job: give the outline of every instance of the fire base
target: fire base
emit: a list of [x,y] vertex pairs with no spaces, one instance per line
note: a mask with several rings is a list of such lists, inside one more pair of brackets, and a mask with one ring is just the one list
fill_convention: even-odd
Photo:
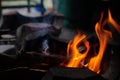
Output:
[[86,68],[74,68],[60,67],[54,67],[50,69],[42,79],[43,80],[107,80],[105,79],[101,76],[99,75],[94,72],[93,72]]

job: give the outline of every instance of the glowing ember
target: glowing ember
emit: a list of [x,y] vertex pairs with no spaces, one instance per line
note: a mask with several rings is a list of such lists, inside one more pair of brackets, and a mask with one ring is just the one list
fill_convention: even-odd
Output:
[[[111,24],[113,28],[114,27],[119,33],[120,31],[120,25],[116,23],[114,19],[113,19],[111,15],[110,10],[108,10],[108,17],[104,19],[103,18],[104,14],[102,11],[100,19],[97,23],[96,22],[95,29],[99,42],[99,48],[98,52],[94,52],[98,54],[95,55],[91,58],[90,59],[86,64],[85,61],[89,51],[90,51],[90,47],[89,43],[86,38],[88,36],[84,34],[81,34],[79,31],[78,35],[75,36],[74,40],[69,42],[67,51],[68,55],[69,57],[70,55],[70,59],[69,62],[65,65],[68,67],[77,67],[82,68],[83,66],[87,67],[91,70],[97,73],[99,73],[101,69],[100,68],[103,56],[104,56],[104,52],[108,42],[109,37],[110,38],[112,38],[112,32],[109,30],[105,30],[104,27],[106,24]],[[84,45],[85,49],[85,50],[86,51],[80,52],[78,48],[82,45]]]

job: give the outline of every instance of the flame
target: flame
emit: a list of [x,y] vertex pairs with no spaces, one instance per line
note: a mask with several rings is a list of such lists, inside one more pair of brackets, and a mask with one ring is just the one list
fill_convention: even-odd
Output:
[[[72,56],[67,66],[68,67],[79,67],[77,66],[82,67],[83,67],[82,64],[84,62],[85,58],[87,55],[90,48],[89,46],[89,42],[83,39],[87,38],[86,37],[86,36],[84,33],[83,35],[79,33],[77,34],[79,35],[75,36],[75,37],[73,41],[74,42],[70,41],[70,43],[68,45],[68,49],[71,49],[71,53],[75,53],[73,54],[72,55]],[[84,53],[80,53],[77,46],[79,46],[77,45],[82,43],[82,41],[87,49]],[[69,53],[70,53],[70,50],[66,51]],[[81,63],[81,64],[80,65],[80,63]]]
[[89,69],[98,73],[100,72],[100,67],[101,63],[104,53],[105,49],[107,45],[108,38],[111,37],[112,37],[112,33],[111,32],[106,30],[102,27],[104,27],[104,25],[102,25],[102,21],[103,13],[101,13],[101,17],[100,21],[96,23],[95,28],[96,33],[98,37],[100,46],[99,49],[98,54],[92,58],[91,59],[89,63],[88,62],[88,67]]
[[112,17],[110,10],[108,8],[108,20],[107,18],[108,23],[112,24],[113,26],[117,31],[118,32],[120,33],[120,26]]
[[[67,50],[68,55],[71,56],[69,61],[67,65],[65,66],[70,67],[77,67],[82,68],[84,66],[97,73],[99,73],[101,69],[100,70],[102,59],[104,55],[105,50],[107,46],[108,40],[110,38],[112,38],[112,31],[108,30],[105,30],[104,27],[106,24],[111,24],[113,28],[114,27],[119,33],[120,31],[120,25],[112,18],[110,10],[108,8],[108,17],[104,19],[103,18],[104,14],[102,11],[100,18],[100,20],[96,23],[95,27],[95,31],[99,41],[99,48],[98,52],[94,52],[98,54],[94,55],[85,65],[85,61],[90,49],[89,41],[86,39],[87,35],[85,34],[81,34],[80,32],[75,36],[74,40],[69,42]],[[79,48],[83,43],[84,45],[84,46],[86,49],[83,53],[78,50],[78,46]]]

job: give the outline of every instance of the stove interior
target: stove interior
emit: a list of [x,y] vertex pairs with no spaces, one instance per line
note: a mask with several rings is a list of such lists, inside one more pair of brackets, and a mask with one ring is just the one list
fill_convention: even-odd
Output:
[[[74,1],[70,0],[71,6],[66,6],[72,10],[72,12],[69,12],[67,16],[61,13],[55,11],[54,9],[50,12],[39,11],[39,16],[35,16],[35,14],[35,13],[31,11],[35,8],[29,5],[26,9],[17,6],[18,9],[12,10],[14,8],[7,7],[7,8],[0,6],[0,79],[6,80],[10,79],[17,80],[33,80],[37,79],[42,80],[120,80],[120,66],[119,62],[120,56],[120,49],[119,51],[120,45],[120,7],[117,1],[110,0],[90,1],[76,0]],[[56,1],[54,0],[50,0],[54,2],[54,6],[59,5],[60,0]],[[22,11],[28,16],[21,14],[21,10]],[[70,24],[68,25],[65,24],[66,20]],[[69,1],[65,0],[67,5]],[[34,17],[31,17],[31,14],[34,15]],[[25,13],[26,11],[29,13]],[[40,0],[43,1],[45,0]]]

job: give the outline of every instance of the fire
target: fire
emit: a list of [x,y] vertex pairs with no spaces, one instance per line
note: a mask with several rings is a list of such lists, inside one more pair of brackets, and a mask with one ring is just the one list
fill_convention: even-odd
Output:
[[98,54],[92,58],[91,59],[89,63],[88,62],[88,67],[89,69],[98,73],[100,72],[100,66],[104,53],[105,49],[107,45],[108,38],[111,37],[112,37],[112,33],[109,31],[104,29],[104,25],[106,24],[102,24],[102,20],[103,14],[102,12],[100,21],[96,23],[95,28],[96,33],[98,37],[100,46],[99,49]]
[[[79,33],[76,37],[75,36],[73,43],[71,40],[70,43],[68,45],[68,49],[71,49],[71,53],[75,53],[73,54],[72,54],[71,58],[67,66],[68,67],[83,67],[82,63],[84,62],[86,55],[87,55],[90,48],[89,46],[89,42],[87,40],[83,40],[87,37],[86,36],[84,33],[83,35]],[[84,44],[87,49],[84,53],[80,53],[77,46],[79,46],[77,45],[82,43],[82,40]],[[70,50],[66,51],[69,53],[70,53]]]
[[[98,52],[94,52],[98,54],[95,55],[91,58],[90,59],[86,64],[85,61],[89,52],[90,48],[89,41],[86,39],[87,35],[85,34],[81,34],[80,32],[75,36],[74,40],[69,42],[67,50],[68,55],[70,56],[70,60],[69,61],[66,65],[68,67],[80,67],[78,68],[86,67],[95,72],[98,73],[102,70],[100,69],[101,65],[102,59],[103,58],[106,47],[107,47],[108,39],[112,38],[112,31],[104,29],[104,26],[107,24],[111,24],[113,28],[114,27],[116,30],[116,31],[120,32],[120,25],[118,24],[117,23],[112,17],[109,8],[108,11],[108,17],[104,19],[103,18],[104,14],[102,11],[100,18],[100,20],[96,23],[95,27],[95,31],[99,41],[99,48]],[[86,50],[84,52],[80,52],[78,48],[82,45],[84,44],[84,46]]]

